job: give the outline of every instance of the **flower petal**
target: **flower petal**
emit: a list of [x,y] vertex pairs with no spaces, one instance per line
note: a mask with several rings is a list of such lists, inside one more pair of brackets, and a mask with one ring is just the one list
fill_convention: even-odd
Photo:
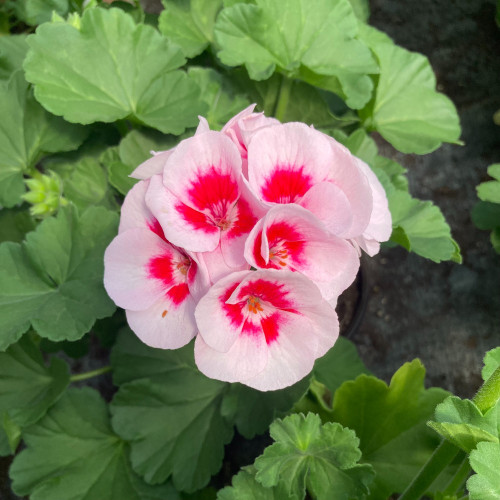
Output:
[[359,266],[359,260],[356,250],[346,241],[329,234],[319,220],[307,210],[299,206],[291,204],[273,207],[268,213],[256,226],[247,239],[245,250],[245,256],[250,265],[259,268],[286,269],[297,271],[311,279],[320,289],[324,298],[328,299],[337,296],[351,284],[355,277]]
[[127,321],[130,327],[139,338],[146,344],[152,347],[164,349],[177,349],[187,344],[197,334],[197,328],[194,317],[195,303],[192,297],[187,295],[184,300],[176,304],[167,297],[163,297],[147,309],[140,311],[126,310]]
[[132,187],[125,197],[121,210],[121,215],[119,229],[119,233],[134,228],[148,228],[163,238],[163,232],[157,221],[145,203],[145,196],[149,185],[149,181],[140,181]]
[[392,231],[392,218],[389,210],[387,197],[383,187],[374,173],[368,165],[360,159],[356,158],[358,166],[365,175],[369,182],[372,191],[373,201],[373,208],[369,223],[363,234],[355,239],[356,243],[370,256],[376,255],[380,248],[380,242],[385,242],[390,238]]
[[163,184],[161,176],[152,176],[150,184],[146,193],[146,203],[149,208],[162,227],[166,238],[172,243],[189,251],[196,252],[213,251],[218,246],[220,237],[220,229],[212,224],[204,214],[180,202]]
[[243,326],[245,319],[240,306],[226,303],[228,299],[248,271],[233,273],[217,282],[198,303],[196,308],[195,315],[199,330],[203,333],[204,341],[212,348],[224,352],[228,351],[237,338]]
[[125,309],[136,310],[144,310],[151,306],[176,283],[169,274],[166,263],[174,258],[180,258],[181,254],[169,244],[152,232],[146,229],[131,229],[118,234],[106,250],[104,257],[105,268],[104,275],[104,285],[108,294],[117,305]]
[[331,166],[332,170],[333,182],[344,191],[350,203],[353,215],[353,220],[351,228],[340,236],[347,238],[354,237],[361,234],[367,227],[372,211],[373,204],[372,197],[372,192],[368,180],[359,166],[357,162],[357,158],[353,156],[347,148],[329,136],[324,136],[329,140],[333,155],[333,162]]
[[211,284],[215,283],[233,272],[247,270],[250,268],[249,264],[245,261],[237,268],[229,266],[223,256],[220,245],[212,252],[195,253],[196,257],[202,262],[207,270]]
[[212,348],[206,344],[201,335],[198,335],[195,342],[194,352],[195,356],[195,362],[202,373],[211,378],[228,382],[238,382],[254,376],[264,369],[267,363],[268,353],[268,349],[264,339],[247,335],[242,335],[238,337],[231,347],[228,352],[221,352]]
[[255,133],[248,147],[248,171],[250,186],[260,199],[267,202],[278,203],[293,203],[300,199],[315,184],[331,179],[331,166],[333,159],[332,148],[324,135],[301,123],[288,123],[262,129]]
[[310,322],[304,317],[295,317],[287,327],[286,331],[286,335],[280,335],[280,340],[268,346],[268,359],[266,367],[259,373],[253,377],[239,381],[248,386],[261,391],[266,391],[282,389],[295,383],[302,379],[312,370],[316,356],[316,346],[308,340],[308,335],[304,335],[305,332],[309,332],[311,327]]
[[164,171],[163,182],[165,186],[179,201],[195,210],[209,214],[214,220],[225,215],[226,210],[239,198],[239,186],[241,174],[241,158],[235,145],[221,132],[209,131],[194,136],[181,142],[171,156]]
[[139,165],[130,175],[129,177],[142,180],[146,180],[150,178],[154,175],[157,175],[162,173],[168,159],[176,148],[171,149],[166,151],[152,152],[153,156]]
[[195,346],[195,359],[201,371],[211,377],[233,382],[237,381],[262,390],[273,390],[293,384],[308,373],[312,368],[315,359],[333,345],[338,335],[338,321],[334,309],[323,299],[317,287],[304,276],[286,271],[262,270],[235,273],[217,283],[200,301],[195,312],[199,333]]
[[328,182],[322,182],[311,187],[308,191],[297,203],[311,212],[325,225],[329,232],[335,235],[344,237],[345,234],[350,234],[350,230],[353,224],[353,214],[351,205],[346,195],[339,187],[332,183]]

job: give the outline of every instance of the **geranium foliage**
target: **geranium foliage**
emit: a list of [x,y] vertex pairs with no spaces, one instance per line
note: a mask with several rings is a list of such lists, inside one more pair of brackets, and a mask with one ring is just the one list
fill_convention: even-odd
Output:
[[[439,388],[424,389],[424,369],[418,360],[403,365],[388,385],[368,372],[353,343],[340,336],[336,299],[356,278],[362,253],[375,256],[389,241],[432,261],[460,260],[460,251],[438,206],[412,197],[405,168],[379,153],[375,131],[402,153],[428,153],[445,142],[457,144],[461,132],[452,101],[436,90],[436,79],[426,58],[396,45],[386,35],[368,26],[369,6],[367,0],[163,0],[160,15],[145,13],[139,2],[8,0],[0,5],[0,456],[13,455],[9,473],[14,493],[35,500],[280,499],[386,498],[405,489],[443,437],[469,453],[476,474],[468,481],[472,499],[499,488],[486,463],[498,461],[498,406],[483,411],[472,401],[455,399]],[[489,171],[494,179],[480,186],[477,194],[492,207],[498,182],[495,165]],[[459,467],[452,461],[427,492],[440,491]],[[485,379],[497,371],[499,357],[494,350],[486,358]],[[234,449],[249,455],[232,464]],[[72,386],[93,377],[93,388]]]

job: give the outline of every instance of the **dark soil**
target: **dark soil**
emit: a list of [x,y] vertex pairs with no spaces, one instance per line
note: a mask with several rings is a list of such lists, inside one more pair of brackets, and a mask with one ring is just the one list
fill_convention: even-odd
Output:
[[462,136],[465,146],[445,145],[432,154],[421,156],[400,154],[380,140],[382,153],[395,159],[408,168],[412,195],[434,201],[443,211],[462,250],[464,264],[444,263],[436,264],[398,248],[386,249],[373,259],[366,259],[365,266],[371,283],[367,309],[362,324],[353,337],[367,365],[378,376],[387,380],[403,362],[419,357],[427,368],[428,384],[441,386],[461,396],[471,396],[481,383],[480,372],[485,351],[500,345],[500,257],[492,250],[488,233],[475,228],[470,217],[471,209],[477,201],[475,186],[487,178],[487,166],[500,160],[500,128],[493,123],[492,116],[500,106],[500,31],[494,22],[496,2],[485,0],[420,0],[371,0],[372,13],[370,23],[390,35],[398,45],[424,54],[429,58],[438,79],[438,89],[448,95],[458,108],[463,130]]

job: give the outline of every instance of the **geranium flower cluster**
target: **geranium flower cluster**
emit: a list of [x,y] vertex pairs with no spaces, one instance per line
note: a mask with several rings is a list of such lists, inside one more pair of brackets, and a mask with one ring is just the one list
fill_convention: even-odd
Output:
[[282,123],[254,111],[252,106],[232,118],[221,131],[212,131],[203,117],[194,136],[184,140],[174,149],[157,153],[135,170],[131,176],[140,180],[128,194],[123,204],[119,232],[106,251],[104,281],[107,292],[117,305],[125,309],[129,325],[142,341],[155,348],[178,349],[195,337],[194,354],[198,368],[209,377],[230,382],[239,382],[260,390],[275,390],[291,385],[309,373],[315,361],[333,346],[339,334],[339,325],[335,309],[338,295],[353,282],[358,271],[361,248],[370,255],[377,253],[381,242],[390,238],[391,220],[384,190],[369,167],[332,138],[302,123]]

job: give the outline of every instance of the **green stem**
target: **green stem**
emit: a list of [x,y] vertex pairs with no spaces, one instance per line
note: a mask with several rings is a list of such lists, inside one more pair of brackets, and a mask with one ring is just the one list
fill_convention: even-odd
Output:
[[111,366],[104,366],[104,367],[94,370],[75,375],[73,375],[69,378],[70,382],[77,382],[81,381],[110,372],[112,370]]
[[293,84],[293,80],[282,75],[281,83],[279,91],[277,100],[275,106],[274,115],[279,121],[283,121],[286,114],[287,109],[290,97]]
[[465,452],[460,452],[464,457],[461,464],[457,471],[453,477],[449,482],[443,492],[444,496],[451,496],[455,495],[462,486],[466,480],[470,473],[471,469],[468,456]]
[[459,451],[457,447],[447,440],[443,440],[412,482],[398,499],[401,500],[420,500],[432,483],[439,475],[442,471],[455,457]]
[[494,406],[500,398],[500,365],[484,383],[479,390],[473,399],[473,401],[483,414],[488,410]]
[[[453,459],[458,454],[459,449],[449,441],[443,440],[439,446],[408,487],[399,498],[399,500],[417,500],[421,498],[442,471]],[[477,407],[484,413],[495,405],[500,398],[500,366],[495,371],[482,386],[477,393],[473,400]],[[461,471],[465,476],[468,472],[464,465],[464,470]]]

